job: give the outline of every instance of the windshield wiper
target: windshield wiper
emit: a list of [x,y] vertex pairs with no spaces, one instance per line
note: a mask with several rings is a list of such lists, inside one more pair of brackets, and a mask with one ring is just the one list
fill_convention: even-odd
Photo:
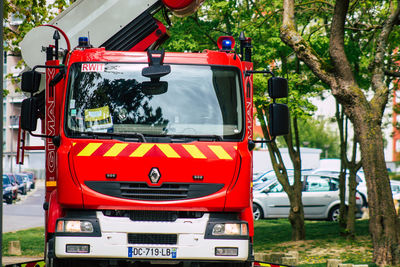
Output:
[[126,138],[133,137],[139,137],[139,139],[141,139],[143,143],[146,143],[147,141],[145,137],[142,133],[135,132],[129,133],[115,133],[97,132],[74,132],[81,135],[86,135],[95,139],[97,139],[98,136],[107,137],[107,136],[111,138],[112,137],[122,137]]
[[191,135],[181,134],[183,135],[177,134],[172,134],[170,135],[166,134],[163,134],[159,135],[154,135],[157,136],[164,137],[168,137],[172,139],[191,139],[201,141],[205,140],[218,141],[223,141],[223,137],[219,135]]

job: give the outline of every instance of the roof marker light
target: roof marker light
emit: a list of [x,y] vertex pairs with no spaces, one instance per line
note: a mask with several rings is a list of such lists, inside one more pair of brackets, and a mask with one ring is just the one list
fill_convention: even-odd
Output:
[[217,44],[220,51],[233,51],[233,49],[235,45],[235,39],[231,36],[222,36],[218,38]]

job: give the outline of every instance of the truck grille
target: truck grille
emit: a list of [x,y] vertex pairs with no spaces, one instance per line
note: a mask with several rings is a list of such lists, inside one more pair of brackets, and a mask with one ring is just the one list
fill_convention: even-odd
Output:
[[223,188],[224,184],[198,183],[165,183],[158,187],[150,186],[144,182],[114,182],[92,181],[86,181],[85,184],[93,190],[103,194],[128,199],[155,201],[176,200],[180,200],[197,198],[209,195],[215,193]]
[[176,212],[170,211],[148,211],[145,210],[141,211],[137,211],[131,212],[129,218],[133,221],[155,221],[174,222],[178,218],[178,214]]
[[104,210],[103,213],[104,216],[113,217],[129,217],[133,221],[139,221],[170,222],[174,222],[178,219],[198,219],[203,217],[204,212],[192,211],[162,211],[140,210]]
[[125,198],[139,199],[148,200],[172,200],[187,199],[189,190],[189,184],[165,184],[160,187],[150,187],[146,184],[140,183],[121,183],[121,196]]
[[177,244],[177,235],[175,234],[147,234],[149,233],[143,234],[137,234],[129,233],[128,236],[128,243],[131,244],[140,244],[161,245],[173,245]]

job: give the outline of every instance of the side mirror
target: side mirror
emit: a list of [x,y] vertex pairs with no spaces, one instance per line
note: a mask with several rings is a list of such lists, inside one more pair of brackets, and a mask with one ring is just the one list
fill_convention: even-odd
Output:
[[268,92],[270,97],[274,99],[279,98],[283,98],[288,97],[288,83],[287,79],[278,77],[273,77],[268,80]]
[[281,104],[275,103],[275,99],[288,97],[288,83],[287,79],[278,77],[273,77],[268,80],[268,92],[271,98],[273,99],[274,103],[270,104],[269,109],[269,129],[271,136],[287,135],[289,132],[289,125],[290,121],[289,116],[289,110],[286,104]]
[[21,110],[21,128],[26,131],[31,132],[36,130],[38,117],[37,116],[37,104],[34,98],[28,98],[22,101]]
[[270,135],[273,136],[287,135],[289,132],[289,108],[284,104],[272,103],[269,107],[269,127]]
[[38,91],[39,89],[41,79],[41,75],[39,72],[35,71],[27,71],[22,74],[21,89],[24,92],[30,93],[34,93]]

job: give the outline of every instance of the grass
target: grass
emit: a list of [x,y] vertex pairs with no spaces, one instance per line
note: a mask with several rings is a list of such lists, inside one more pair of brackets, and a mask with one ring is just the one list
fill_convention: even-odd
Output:
[[43,226],[38,228],[31,228],[31,229],[14,232],[4,233],[3,236],[3,256],[9,256],[8,251],[9,241],[15,241],[20,240],[22,255],[25,256],[36,256],[43,257],[44,253],[44,230]]
[[348,239],[339,235],[339,229],[338,224],[334,222],[318,221],[306,221],[306,241],[291,241],[291,226],[287,219],[280,220],[264,220],[255,222],[255,230],[254,247],[256,252],[279,252],[298,251],[300,256],[300,262],[301,266],[319,266],[326,265],[327,259],[340,259],[343,263],[364,264],[370,264],[372,261],[372,254],[373,250],[368,229],[368,220],[358,220],[356,224],[356,240]]
[[[369,234],[367,220],[358,220],[356,224],[356,234],[357,236],[355,240],[349,240],[339,235],[339,229],[338,224],[334,222],[318,221],[306,221],[306,234],[307,240],[295,242],[291,240],[291,227],[288,219],[280,219],[278,220],[261,220],[255,222],[255,242],[254,247],[256,252],[287,252],[293,250],[298,251],[300,256],[300,266],[326,266],[327,259],[341,259],[343,263],[364,264],[371,264],[372,260],[372,245]],[[8,257],[8,242],[14,240],[19,240],[21,244],[22,255],[27,256],[36,256],[43,257],[44,245],[44,230],[42,227],[10,233],[3,234],[3,255]]]

